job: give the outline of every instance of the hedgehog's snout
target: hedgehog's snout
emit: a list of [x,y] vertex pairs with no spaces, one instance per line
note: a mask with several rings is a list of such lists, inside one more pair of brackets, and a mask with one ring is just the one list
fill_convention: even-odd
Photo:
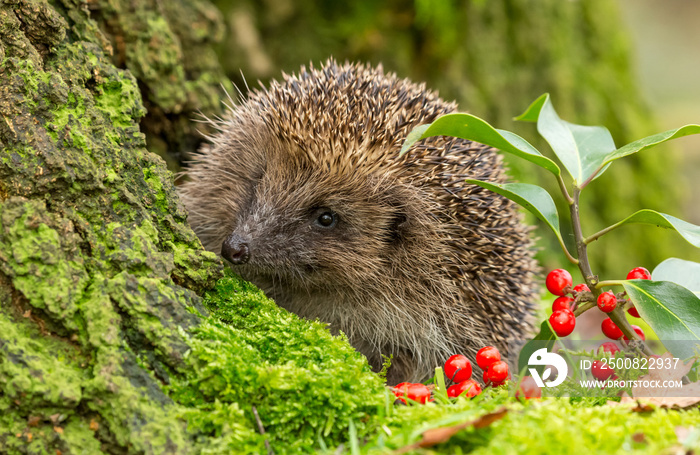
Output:
[[248,241],[236,233],[232,233],[229,237],[224,240],[221,251],[221,256],[236,265],[246,264],[250,259],[250,247]]

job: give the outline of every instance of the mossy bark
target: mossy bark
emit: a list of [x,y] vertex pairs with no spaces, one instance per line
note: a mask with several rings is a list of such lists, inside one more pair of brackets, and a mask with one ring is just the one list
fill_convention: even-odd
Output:
[[[350,418],[365,435],[372,426],[369,412],[383,401],[383,382],[344,338],[332,337],[324,325],[301,320],[279,308],[247,284],[223,276],[221,260],[205,250],[188,225],[164,159],[146,149],[147,134],[162,138],[151,147],[172,154],[171,143],[193,150],[195,132],[189,121],[194,110],[217,110],[222,72],[208,46],[220,28],[218,13],[210,4],[198,0],[171,2],[14,0],[0,5],[0,383],[0,453],[56,454],[87,453],[137,454],[256,453],[265,451],[265,438],[278,454],[308,451],[322,439],[334,446],[345,440]],[[260,436],[253,408],[270,434]],[[143,92],[150,111],[145,122]],[[294,402],[301,392],[310,403]],[[199,297],[216,286],[205,300]]]
[[188,453],[192,443],[185,434],[185,422],[174,419],[172,401],[160,388],[182,364],[188,348],[180,332],[198,324],[197,312],[204,312],[196,293],[213,286],[223,266],[213,254],[202,251],[199,241],[185,223],[186,213],[175,194],[172,179],[161,158],[147,151],[138,123],[144,113],[137,82],[130,72],[118,69],[109,56],[110,45],[84,4],[68,1],[54,5],[41,0],[20,0],[0,6],[0,94],[0,340],[0,452],[75,453],[81,448],[87,452]]

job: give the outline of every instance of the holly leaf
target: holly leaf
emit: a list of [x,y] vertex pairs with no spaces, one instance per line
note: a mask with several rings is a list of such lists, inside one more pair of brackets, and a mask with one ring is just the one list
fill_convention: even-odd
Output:
[[700,226],[695,225],[670,215],[647,209],[643,209],[631,215],[614,225],[616,227],[626,224],[646,224],[653,225],[664,228],[676,230],[684,239],[694,246],[700,248]]
[[686,288],[697,294],[700,293],[700,263],[674,258],[669,258],[658,265],[652,272],[652,279],[655,281],[668,281],[673,282]]
[[689,135],[700,133],[700,125],[694,124],[690,124],[679,128],[670,130],[640,139],[615,150],[607,155],[603,160],[602,166],[605,166],[613,161],[638,152],[655,146],[664,142],[677,138]]
[[634,304],[641,317],[651,327],[668,350],[680,359],[686,359],[695,355],[700,345],[700,298],[686,288],[675,283],[667,281],[629,280],[621,283]]
[[534,147],[521,137],[512,132],[496,129],[480,118],[467,113],[453,113],[441,116],[431,124],[418,126],[409,133],[400,151],[400,155],[406,153],[417,141],[434,136],[450,136],[473,141],[496,148],[503,152],[510,153],[533,163],[551,172],[556,176],[562,174],[559,166],[552,160],[544,156]]
[[554,233],[562,245],[564,244],[560,233],[558,213],[554,202],[552,198],[546,190],[536,185],[520,183],[499,184],[472,179],[467,179],[465,182],[477,185],[501,195],[515,202],[525,208],[548,226]]
[[556,112],[550,100],[549,94],[544,94],[534,101],[522,115],[518,116],[516,120],[537,122],[537,131],[543,136],[566,169],[572,177],[576,186],[583,187],[585,183],[600,175],[604,172],[605,160],[616,148],[609,130],[601,126],[586,126],[570,123],[561,119]]

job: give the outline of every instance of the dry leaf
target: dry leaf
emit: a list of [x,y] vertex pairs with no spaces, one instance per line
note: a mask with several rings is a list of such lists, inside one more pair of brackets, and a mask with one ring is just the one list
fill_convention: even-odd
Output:
[[635,432],[632,436],[632,440],[636,443],[646,443],[646,441],[645,434],[640,432],[636,433]]
[[655,405],[646,401],[644,401],[637,399],[632,398],[624,394],[619,402],[609,401],[606,403],[610,406],[625,406],[629,407],[631,412],[645,413],[654,411]]
[[508,412],[507,408],[502,407],[492,413],[486,414],[474,420],[468,421],[454,426],[431,429],[424,432],[421,440],[415,443],[396,450],[394,454],[403,454],[420,448],[431,447],[438,444],[446,442],[455,434],[464,429],[471,427],[477,429],[486,427],[503,418]]
[[27,425],[31,427],[35,427],[38,426],[41,420],[41,417],[39,416],[31,416],[28,418]]
[[[673,368],[650,369],[648,374],[638,378],[637,380],[648,384],[639,384],[632,387],[632,397],[640,404],[640,399],[646,404],[666,408],[687,408],[700,402],[700,382],[685,384],[681,387],[662,387],[663,381],[680,381],[691,369],[695,361],[694,359],[686,363],[681,361],[675,362],[671,353],[667,352],[661,358],[669,361]],[[629,402],[633,399],[623,397],[621,403]],[[637,405],[645,410],[640,412],[646,412],[646,406]]]

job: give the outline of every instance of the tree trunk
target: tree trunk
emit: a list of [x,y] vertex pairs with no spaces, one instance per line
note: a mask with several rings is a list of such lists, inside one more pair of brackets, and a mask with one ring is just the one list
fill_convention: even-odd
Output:
[[[116,67],[109,55],[113,48],[86,7],[91,3],[65,1],[54,5],[41,0],[17,0],[0,6],[0,243],[0,453],[190,453],[192,445],[183,420],[173,419],[173,403],[161,388],[182,365],[188,346],[180,332],[199,324],[196,308],[203,312],[197,293],[213,286],[222,269],[219,259],[204,250],[186,223],[186,213],[175,194],[172,178],[160,157],[148,152],[138,122],[145,113],[136,78],[129,72]],[[156,68],[141,86],[150,87],[161,76],[173,82],[152,95],[185,105],[189,81],[176,80],[185,72],[173,55],[169,70],[159,72],[163,54],[176,53],[174,43],[155,42],[168,33],[152,34],[150,42],[124,43],[125,49],[135,45],[145,71]],[[129,23],[126,15],[114,15],[125,29],[137,30],[148,18]],[[167,29],[168,23],[161,19],[158,25]]]

